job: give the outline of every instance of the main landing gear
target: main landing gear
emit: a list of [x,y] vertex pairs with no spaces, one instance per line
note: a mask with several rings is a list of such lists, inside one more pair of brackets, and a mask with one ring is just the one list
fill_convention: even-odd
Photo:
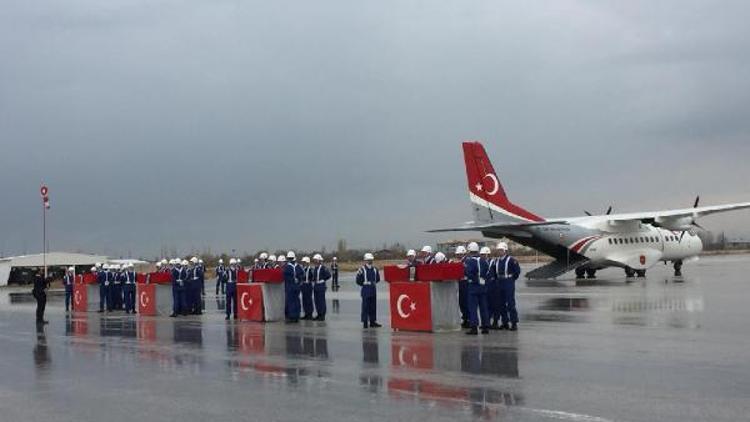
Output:
[[596,277],[596,269],[588,269],[582,268],[578,267],[580,268],[576,268],[575,272],[577,280],[578,279],[582,279],[586,278],[591,279],[595,279]]
[[675,260],[673,265],[674,271],[674,276],[677,277],[681,277],[682,275],[681,269],[683,264],[683,261],[681,260],[677,260],[676,262]]
[[633,269],[629,267],[626,267],[625,269],[625,273],[627,278],[631,278],[635,277],[636,273],[637,272]]

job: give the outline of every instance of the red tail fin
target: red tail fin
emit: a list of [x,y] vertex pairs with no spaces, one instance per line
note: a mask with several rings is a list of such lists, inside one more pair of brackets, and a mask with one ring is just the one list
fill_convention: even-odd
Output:
[[463,147],[469,192],[476,216],[479,221],[490,221],[537,222],[544,221],[544,219],[510,202],[502,185],[488,157],[482,144],[478,142],[464,142]]

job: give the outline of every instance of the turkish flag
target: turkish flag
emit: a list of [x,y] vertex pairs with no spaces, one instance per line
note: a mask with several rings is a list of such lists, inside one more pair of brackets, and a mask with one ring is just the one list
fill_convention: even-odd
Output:
[[246,321],[254,321],[261,322],[264,320],[263,301],[262,286],[259,284],[238,284],[236,288],[237,300],[238,319]]
[[431,303],[430,283],[418,282],[389,283],[390,299],[391,321],[391,327],[396,330],[417,331],[424,331],[428,332],[432,331]]
[[137,298],[136,296],[138,311],[142,316],[157,316],[156,301],[156,284],[137,284]]
[[265,327],[261,324],[238,324],[238,349],[242,352],[248,354],[265,354]]
[[87,312],[87,285],[77,280],[77,282],[73,284],[73,310],[76,312]]
[[137,330],[138,339],[143,342],[152,343],[156,341],[156,322],[151,319],[139,319],[138,322],[138,332]]
[[421,338],[417,338],[411,337],[408,339],[397,338],[398,334],[394,334],[392,338],[391,355],[391,361],[393,366],[421,369],[433,369],[434,365],[434,348],[432,336],[425,336]]

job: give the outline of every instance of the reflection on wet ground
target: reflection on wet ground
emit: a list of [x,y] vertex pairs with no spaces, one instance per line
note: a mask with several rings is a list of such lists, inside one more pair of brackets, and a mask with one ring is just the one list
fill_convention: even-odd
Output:
[[[206,298],[206,315],[177,319],[96,313],[64,315],[59,301],[50,301],[50,326],[34,327],[32,305],[10,300],[0,307],[0,324],[2,328],[0,397],[6,420],[242,420],[246,419],[337,420],[354,415],[376,420],[402,420],[422,417],[433,420],[475,419],[607,421],[668,420],[741,420],[748,412],[750,389],[748,308],[745,304],[750,289],[743,276],[750,267],[750,259],[710,259],[688,269],[684,282],[675,283],[659,272],[644,280],[626,283],[615,278],[592,281],[584,286],[572,280],[518,285],[521,332],[494,332],[488,336],[468,337],[459,332],[440,334],[393,332],[387,329],[360,329],[357,296],[350,283],[330,299],[332,311],[327,322],[306,322],[296,325],[224,322],[224,298]],[[381,321],[388,322],[385,289],[378,304]],[[705,278],[719,267],[728,274],[723,279]],[[66,406],[72,398],[94,405]]]

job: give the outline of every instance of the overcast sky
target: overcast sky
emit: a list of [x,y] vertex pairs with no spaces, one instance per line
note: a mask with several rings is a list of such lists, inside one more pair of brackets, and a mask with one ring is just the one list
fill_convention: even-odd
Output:
[[[690,206],[698,193],[704,204],[750,200],[750,3],[743,1],[522,2],[518,1],[262,1],[95,0],[51,1],[5,0],[0,11],[0,254],[41,251],[40,182],[50,185],[52,207],[48,218],[51,249],[152,257],[164,246],[184,252],[209,248],[214,252],[271,248],[332,246],[342,237],[352,246],[379,247],[384,242],[431,242],[455,236],[424,234],[425,229],[455,225],[471,219],[460,145],[466,139],[483,140],[512,200],[543,216],[578,216],[585,209],[600,213],[612,204],[617,212]],[[709,228],[749,236],[750,212],[703,219]]]

